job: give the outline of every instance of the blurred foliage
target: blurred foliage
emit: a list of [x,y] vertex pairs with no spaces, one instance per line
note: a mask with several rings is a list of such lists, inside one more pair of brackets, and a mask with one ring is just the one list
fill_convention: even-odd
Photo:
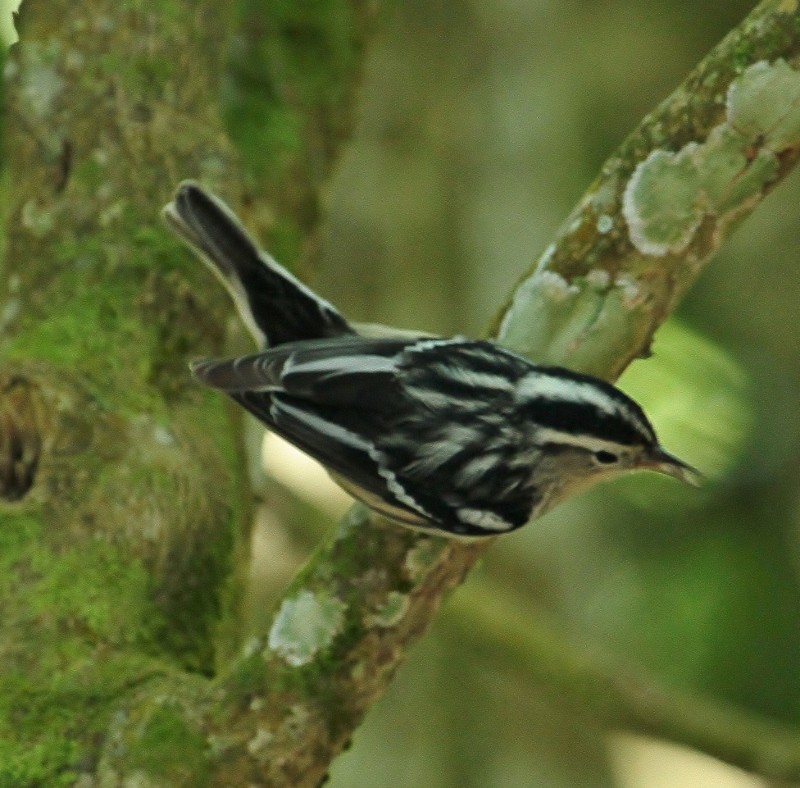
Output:
[[[743,368],[723,348],[674,318],[660,327],[651,358],[631,364],[617,384],[641,405],[657,428],[662,445],[680,447],[680,457],[699,468],[709,481],[721,480],[742,457],[746,442],[752,433],[753,413],[749,381]],[[686,500],[685,490],[674,485],[666,486],[645,485],[630,487],[631,494],[642,491],[641,502],[644,506],[653,503],[661,488],[670,496],[670,504]]]
[[21,0],[3,0],[0,3],[0,39],[5,43],[10,44],[16,41],[18,38],[11,13],[15,13],[20,4]]
[[[548,616],[577,644],[587,644],[652,673],[658,681],[731,700],[748,709],[800,725],[800,592],[800,497],[796,488],[800,458],[800,320],[798,177],[791,178],[745,223],[684,302],[679,318],[657,334],[653,358],[635,362],[620,384],[644,403],[667,447],[708,474],[700,491],[645,473],[592,491],[495,545],[477,573],[529,601],[532,616]],[[753,6],[745,1],[703,4],[614,0],[599,2],[410,0],[386,15],[365,75],[358,132],[327,193],[328,226],[318,288],[354,319],[477,336],[618,143]],[[547,693],[466,654],[441,626],[421,644],[332,771],[332,786],[601,786],[613,784],[601,738],[589,708],[576,715]],[[234,103],[230,120],[245,137],[254,120],[248,112],[237,120]],[[268,166],[273,143],[253,137]],[[290,495],[279,495],[279,518],[291,509]]]

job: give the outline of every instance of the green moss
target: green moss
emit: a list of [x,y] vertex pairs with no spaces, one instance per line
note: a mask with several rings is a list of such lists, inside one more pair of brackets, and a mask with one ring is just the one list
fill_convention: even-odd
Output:
[[174,61],[166,58],[153,58],[143,46],[138,52],[129,50],[122,52],[109,51],[98,56],[94,64],[94,70],[101,74],[115,73],[127,92],[142,101],[147,97],[158,95],[163,85],[169,81],[174,79],[177,67]]
[[[361,51],[351,5],[340,0],[320,0],[314,3],[279,2],[270,4],[268,10],[256,0],[239,0],[238,12],[245,35],[232,50],[229,65],[237,90],[229,96],[226,117],[237,144],[246,141],[240,121],[249,118],[261,118],[258,137],[263,141],[276,137],[271,125],[281,117],[274,114],[277,108],[284,115],[275,126],[300,128],[307,122],[303,116],[312,106],[324,111],[340,103],[350,83],[346,75],[358,66]],[[254,156],[248,164],[257,167],[266,163],[266,158],[252,145]],[[277,148],[269,148],[269,154],[273,155]]]
[[737,41],[731,54],[730,61],[731,65],[737,73],[741,71],[753,62],[754,58],[754,45],[752,40],[746,36],[741,36]]
[[7,572],[20,558],[29,544],[38,539],[42,529],[40,520],[29,512],[11,509],[4,511],[0,507],[0,584],[9,579]]
[[[205,57],[217,59],[227,32],[212,17],[229,13],[226,4],[210,4],[187,17],[185,6],[169,0],[158,11],[158,22],[183,20],[173,33],[156,24],[152,4],[133,0],[120,13],[94,16],[66,6],[39,15],[8,73],[14,127],[28,130],[8,142],[17,175],[9,208],[20,219],[9,241],[3,350],[6,373],[31,377],[48,409],[40,424],[44,450],[32,493],[13,507],[0,503],[0,607],[7,636],[1,643],[3,691],[0,695],[0,786],[73,785],[83,772],[94,774],[110,721],[119,729],[118,710],[147,679],[166,665],[211,670],[214,631],[230,597],[232,552],[247,499],[237,487],[241,461],[222,399],[191,394],[183,355],[220,347],[225,321],[203,307],[224,300],[220,287],[193,287],[207,272],[170,237],[157,218],[164,178],[230,164],[221,129],[208,122],[200,134],[176,126],[174,97],[180,93],[180,112],[214,105],[212,85],[220,71],[192,58],[175,57],[190,37]],[[203,738],[181,722],[179,709],[160,708],[148,720],[136,753],[141,767],[166,777],[165,785],[204,783]],[[29,162],[44,157],[50,188],[42,191]],[[176,131],[166,160],[157,138],[164,127]],[[69,49],[36,41],[55,41],[67,30]],[[190,765],[185,773],[170,763],[185,757]]]
[[103,185],[106,181],[106,169],[97,159],[90,157],[80,158],[76,163],[73,178],[81,183],[82,187],[87,190],[95,191]]
[[149,595],[150,582],[148,574],[140,562],[129,554],[107,543],[96,541],[73,548],[69,548],[58,554],[39,552],[30,563],[30,568],[42,578],[34,587],[34,593],[29,601],[32,611],[39,616],[52,616],[67,622],[91,639],[119,645],[138,643],[151,638],[144,629],[153,625],[153,613]]
[[[86,743],[92,741],[91,732],[103,733],[110,700],[123,694],[142,677],[162,668],[141,655],[127,656],[125,649],[130,647],[142,653],[166,650],[165,641],[156,642],[163,617],[154,603],[151,576],[138,559],[120,545],[93,538],[92,533],[69,532],[51,541],[63,542],[62,547],[52,546],[37,513],[5,507],[0,516],[0,602],[5,624],[18,634],[14,642],[4,647],[3,693],[0,697],[0,785],[72,785],[77,777],[76,764],[86,762]],[[204,771],[200,770],[186,784],[197,784]],[[72,528],[69,517],[61,523],[64,529]],[[210,640],[207,624],[203,633],[206,642]],[[167,757],[171,751],[162,747],[161,755]],[[98,480],[100,487],[108,481]]]
[[237,661],[233,669],[227,672],[225,679],[226,696],[249,701],[253,696],[266,691],[265,683],[267,672],[262,652],[259,648],[244,658]]
[[[179,251],[173,240],[164,241],[162,229],[146,227],[137,229],[132,241],[116,252],[108,241],[67,239],[55,246],[52,286],[43,282],[33,303],[20,305],[19,320],[3,351],[5,360],[43,360],[66,370],[77,371],[99,405],[124,413],[165,413],[160,391],[141,385],[145,381],[181,387],[191,380],[184,360],[197,353],[210,324],[225,325],[221,316],[222,292],[213,292],[214,301],[207,305],[198,300],[192,282],[205,274],[203,268],[193,259]],[[221,342],[222,328],[216,342]]]
[[3,350],[6,360],[42,360],[71,371],[80,370],[81,376],[100,404],[137,411],[152,408],[155,401],[144,386],[128,384],[131,378],[148,380],[150,373],[149,349],[154,345],[154,332],[141,327],[136,315],[123,305],[133,303],[139,285],[132,276],[109,277],[100,291],[77,273],[73,276],[59,276],[60,287],[69,295],[50,299],[46,318],[32,313]]
[[[7,626],[17,622],[29,640],[15,643],[23,660],[28,649],[42,660],[46,652],[52,665],[58,665],[63,658],[79,658],[91,642],[114,646],[151,644],[154,621],[149,576],[139,561],[118,547],[102,541],[82,539],[79,544],[62,549],[53,548],[41,539],[43,528],[36,518],[28,514],[3,516],[0,532],[0,604]],[[47,643],[47,651],[41,651],[42,643]]]
[[[240,34],[231,47],[227,64],[228,78],[223,96],[223,118],[234,145],[242,155],[245,179],[255,191],[266,195],[273,211],[269,245],[275,256],[286,263],[298,258],[302,240],[316,219],[317,183],[327,175],[339,141],[347,135],[352,121],[348,98],[356,81],[362,53],[361,18],[367,14],[340,0],[320,0],[310,3],[279,2],[266,5],[256,0],[237,0]],[[288,180],[293,188],[284,188]]]
[[[174,411],[169,425],[142,413],[129,420],[123,438],[129,449],[118,462],[101,467],[88,506],[92,509],[106,502],[109,518],[135,531],[147,546],[148,568],[153,572],[146,593],[157,609],[145,615],[152,636],[162,652],[173,655],[187,668],[209,674],[213,670],[214,644],[219,620],[227,618],[236,603],[238,584],[236,565],[241,559],[236,524],[246,522],[244,510],[249,500],[245,491],[238,489],[229,469],[240,461],[240,450],[226,413],[225,403],[217,397],[209,406],[187,406]],[[209,446],[197,433],[212,430],[222,438],[218,446]],[[164,522],[170,522],[172,530],[168,540],[161,531]],[[209,473],[217,482],[210,489],[207,483]],[[161,512],[157,506],[170,508]]]
[[[106,716],[115,705],[113,701],[154,670],[154,665],[140,657],[103,649],[98,652],[90,651],[80,633],[72,634],[63,630],[49,631],[47,619],[31,623],[31,642],[23,645],[18,656],[4,660],[3,693],[0,697],[0,786],[73,785],[82,764],[91,763],[91,741],[106,733]],[[34,660],[32,656],[47,652],[47,659]]]
[[20,749],[19,742],[0,735],[0,786],[11,788],[15,786],[73,786],[77,777],[77,772],[72,764],[76,762],[78,753],[76,745],[72,739],[54,735],[50,735],[39,741],[29,742],[27,747]]
[[167,780],[170,785],[200,787],[208,784],[210,775],[205,738],[201,731],[188,725],[184,710],[177,704],[167,703],[157,706],[150,715],[130,751],[128,765],[131,771],[140,769],[153,776]]
[[278,260],[289,264],[288,268],[293,268],[294,263],[300,258],[306,237],[301,228],[295,222],[282,220],[277,222],[270,228],[269,241],[270,253]]

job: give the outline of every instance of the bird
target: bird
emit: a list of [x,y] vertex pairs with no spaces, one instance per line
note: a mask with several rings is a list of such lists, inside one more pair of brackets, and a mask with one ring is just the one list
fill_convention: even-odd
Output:
[[641,406],[607,381],[561,367],[538,364],[492,341],[457,336],[450,338],[386,328],[360,328],[258,247],[231,209],[197,182],[184,181],[162,212],[167,225],[214,273],[230,293],[241,319],[261,349],[235,358],[194,360],[189,366],[196,380],[229,396],[271,430],[319,462],[342,488],[372,509],[399,524],[438,535],[462,539],[492,537],[513,531],[594,483],[637,470],[653,470],[697,486],[700,472],[663,449]]

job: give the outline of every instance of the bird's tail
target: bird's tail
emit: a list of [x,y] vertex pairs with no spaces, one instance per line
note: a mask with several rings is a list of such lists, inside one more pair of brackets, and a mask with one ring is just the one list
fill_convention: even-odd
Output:
[[227,205],[195,183],[187,181],[180,185],[173,200],[162,210],[166,223],[208,266],[224,284],[233,298],[242,320],[261,347],[270,347],[297,340],[325,338],[356,333],[347,321],[333,306],[313,292],[258,247]]

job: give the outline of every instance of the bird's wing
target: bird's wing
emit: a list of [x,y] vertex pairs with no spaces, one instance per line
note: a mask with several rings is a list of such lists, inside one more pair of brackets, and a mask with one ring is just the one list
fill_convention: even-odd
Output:
[[208,385],[224,391],[272,429],[331,470],[356,497],[398,519],[437,526],[451,533],[471,535],[495,534],[522,525],[529,516],[536,492],[528,486],[529,467],[509,467],[506,456],[513,447],[503,433],[510,393],[494,385],[500,380],[486,370],[475,380],[464,380],[458,365],[446,366],[450,355],[458,363],[458,353],[481,353],[481,343],[451,340],[369,340],[356,336],[323,341],[291,343],[262,353],[233,359],[195,362],[193,374]]
[[[313,340],[287,343],[260,353],[223,360],[202,360],[191,363],[192,374],[202,383],[230,394],[247,391],[286,394],[322,404],[363,409],[383,409],[386,405],[384,389],[398,390],[397,379],[403,352],[417,342],[407,339],[368,339],[352,335],[320,341]],[[364,396],[371,391],[373,396]]]
[[192,372],[201,382],[225,392],[274,431],[320,462],[346,483],[344,487],[370,505],[396,518],[420,524],[432,518],[415,500],[386,465],[377,443],[381,436],[392,431],[408,404],[404,399],[398,380],[397,358],[409,344],[410,340],[369,340],[357,337],[320,341],[311,341],[286,344],[262,353],[224,360],[206,360],[193,363]]

